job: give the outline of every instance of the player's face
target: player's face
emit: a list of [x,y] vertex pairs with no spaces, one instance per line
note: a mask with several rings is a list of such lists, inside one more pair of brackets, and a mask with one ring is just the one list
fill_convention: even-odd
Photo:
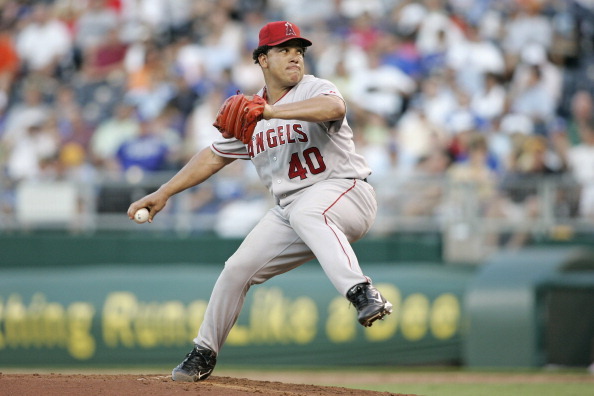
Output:
[[268,52],[266,56],[266,68],[270,77],[276,80],[283,85],[292,86],[296,85],[303,77],[304,73],[304,48],[297,44],[288,42],[287,45],[272,47]]

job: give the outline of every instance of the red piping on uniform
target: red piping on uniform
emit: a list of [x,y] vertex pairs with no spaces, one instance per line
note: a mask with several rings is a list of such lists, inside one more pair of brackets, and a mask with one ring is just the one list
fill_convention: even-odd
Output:
[[[292,90],[294,86],[293,87],[289,87],[291,88],[287,91],[277,100],[275,102],[273,105],[277,103]],[[267,88],[265,87],[264,86],[263,97],[267,103],[268,102],[267,93]]]
[[344,192],[327,208],[326,208],[322,214],[324,218],[326,224],[331,230],[334,234],[338,241],[344,253],[347,257],[349,263],[349,267],[352,268],[352,264],[350,258],[347,253],[344,247],[333,228],[328,224],[328,219],[326,216],[326,212],[332,208],[341,198],[353,189],[356,185],[357,180],[353,180],[353,186],[352,186]]
[[214,145],[211,145],[211,149],[223,155],[224,156],[235,156],[248,157],[248,155],[246,154],[235,153],[227,152],[223,152],[217,149]]

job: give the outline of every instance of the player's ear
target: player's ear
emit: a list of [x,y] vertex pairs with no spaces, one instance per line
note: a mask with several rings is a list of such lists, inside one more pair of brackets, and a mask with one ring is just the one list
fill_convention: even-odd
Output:
[[267,54],[265,53],[261,53],[260,55],[259,53],[258,59],[259,65],[264,68],[265,67],[267,67]]

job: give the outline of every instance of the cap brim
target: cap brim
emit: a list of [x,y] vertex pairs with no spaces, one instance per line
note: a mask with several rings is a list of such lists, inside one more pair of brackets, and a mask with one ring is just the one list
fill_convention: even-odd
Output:
[[298,38],[285,38],[280,40],[273,43],[270,43],[267,45],[272,46],[277,46],[286,42],[293,40],[297,40],[301,41],[303,46],[306,47],[311,46],[312,44],[312,42],[304,38],[300,38],[302,37]]

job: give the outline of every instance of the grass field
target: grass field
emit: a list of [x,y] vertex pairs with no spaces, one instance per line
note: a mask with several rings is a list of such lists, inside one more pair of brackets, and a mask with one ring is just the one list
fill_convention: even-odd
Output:
[[308,383],[320,385],[336,386],[385,392],[433,396],[590,396],[594,395],[594,376],[584,369],[529,370],[525,369],[511,370],[472,370],[443,368],[413,369],[398,369],[382,368],[374,370],[366,368],[319,369],[313,372],[308,370],[282,371],[271,371],[263,370],[253,371],[221,369],[217,374],[264,380],[297,383]]
[[594,384],[581,383],[575,384],[562,383],[552,384],[533,383],[515,384],[482,384],[478,382],[477,383],[461,384],[439,383],[429,384],[392,384],[388,385],[362,384],[355,389],[361,389],[387,392],[434,396],[546,396],[590,396],[594,394]]

